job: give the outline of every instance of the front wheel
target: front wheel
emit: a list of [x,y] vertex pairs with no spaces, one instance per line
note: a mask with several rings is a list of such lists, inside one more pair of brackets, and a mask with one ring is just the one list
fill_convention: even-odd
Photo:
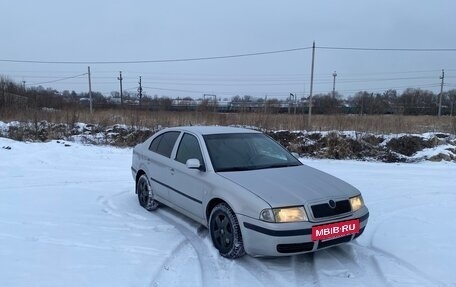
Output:
[[136,184],[136,190],[138,197],[139,204],[144,208],[149,211],[152,211],[157,209],[159,204],[158,203],[154,198],[154,194],[147,177],[146,174],[142,174],[144,175],[141,175]]
[[232,209],[225,203],[220,203],[213,208],[209,220],[209,226],[211,238],[215,247],[218,249],[220,254],[224,257],[232,259],[243,256],[245,253],[242,237],[238,221]]

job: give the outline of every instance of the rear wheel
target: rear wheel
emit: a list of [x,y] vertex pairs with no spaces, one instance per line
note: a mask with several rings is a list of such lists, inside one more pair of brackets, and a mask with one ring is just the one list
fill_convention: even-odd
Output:
[[245,253],[242,237],[238,221],[232,209],[225,203],[220,203],[213,208],[209,220],[209,226],[211,238],[215,247],[217,248],[222,256],[232,259],[243,256]]
[[154,199],[154,194],[147,177],[146,174],[142,174],[144,175],[141,175],[136,184],[136,190],[138,197],[139,204],[144,208],[149,211],[157,210],[158,206],[158,202]]

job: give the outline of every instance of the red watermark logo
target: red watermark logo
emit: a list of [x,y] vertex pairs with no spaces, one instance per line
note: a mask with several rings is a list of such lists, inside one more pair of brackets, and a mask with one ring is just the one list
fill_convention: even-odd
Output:
[[342,236],[352,234],[358,233],[360,228],[359,225],[359,219],[354,219],[356,220],[352,220],[317,226],[312,227],[312,240],[314,241],[328,239]]

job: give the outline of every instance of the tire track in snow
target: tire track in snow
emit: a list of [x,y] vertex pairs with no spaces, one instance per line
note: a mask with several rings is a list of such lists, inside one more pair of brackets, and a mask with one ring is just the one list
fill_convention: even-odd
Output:
[[316,286],[321,286],[321,281],[316,268],[315,259],[315,254],[313,251],[311,254],[310,252],[311,266],[311,274],[312,274],[314,278],[314,282],[316,282]]
[[311,286],[321,286],[316,270],[315,265],[314,253],[307,253],[309,254],[298,255],[292,257],[293,268],[295,276],[295,282],[297,286],[301,286],[301,285],[309,280],[309,276],[311,279]]
[[[73,226],[78,228],[81,227],[89,227],[100,228],[105,230],[120,231],[126,231],[131,230],[130,224],[125,224],[124,226],[120,226],[116,223],[112,225],[105,225],[97,223],[89,222],[80,223],[76,222],[70,222],[66,221],[65,223],[58,223],[47,221],[39,221],[33,220],[35,221],[26,220],[28,221],[22,220],[23,221],[11,220],[6,220],[0,219],[1,224],[17,226],[17,225],[26,226],[37,226],[45,228],[59,227],[64,226],[68,227],[69,226]],[[135,229],[154,229],[151,227],[147,228],[145,227],[139,226]]]
[[[191,245],[187,238],[179,243],[176,247],[174,247],[164,261],[159,267],[152,277],[149,281],[149,286],[154,287],[159,286],[160,279],[166,275],[168,275],[164,272],[168,272],[173,265],[173,262],[180,262],[175,266],[177,266],[181,263],[182,259],[180,255],[185,247]],[[200,280],[199,284],[193,284],[196,285],[201,285],[203,278],[202,279],[201,268],[200,270],[199,278]]]
[[[356,254],[359,251],[351,244],[346,245],[338,246],[323,250],[333,257],[342,265],[346,267],[354,275],[353,280],[358,282],[358,279],[362,279],[360,283],[363,283],[363,279],[368,278],[370,279],[370,285],[377,286],[391,286],[390,282],[388,281],[383,272],[379,267],[378,264],[372,256],[367,257],[363,256],[358,260]],[[351,249],[351,253],[349,250],[346,249]]]
[[210,254],[212,253],[204,243],[203,240],[203,236],[199,235],[198,229],[192,230],[188,227],[178,222],[177,218],[170,214],[171,211],[167,211],[162,208],[153,213],[169,224],[175,226],[178,231],[185,237],[195,250],[199,264],[201,272],[202,286],[210,286],[219,285],[223,283],[223,281],[217,282],[221,277],[220,270],[218,263]]
[[129,194],[129,191],[123,191],[114,194],[109,197],[104,196],[102,195],[97,198],[97,202],[103,206],[105,207],[101,210],[106,213],[107,213],[116,217],[127,217],[131,218],[135,220],[143,220],[144,222],[148,218],[142,215],[131,212],[124,211],[120,211],[118,207],[110,198],[114,198]]
[[384,273],[381,269],[378,261],[374,256],[370,256],[369,259],[370,263],[371,261],[371,265],[375,270],[376,274],[380,275],[379,276],[379,279],[385,283],[383,286],[392,286],[392,285],[387,278]]
[[[201,272],[201,286],[222,286],[227,283],[226,279],[236,279],[239,271],[235,268],[241,268],[251,276],[255,280],[259,283],[257,285],[250,282],[248,286],[282,286],[289,284],[288,280],[279,281],[264,264],[259,264],[261,259],[254,258],[247,255],[241,258],[234,260],[227,259],[220,256],[217,250],[212,245],[208,231],[205,227],[189,219],[177,212],[167,207],[157,210],[154,214],[158,214],[161,219],[172,225],[186,237],[188,241],[193,247],[196,253],[198,259]],[[239,286],[245,286],[236,281],[230,283]]]
[[[185,238],[185,239],[172,249],[170,253],[167,254],[165,260],[161,263],[156,272],[149,281],[149,286],[158,286],[157,282],[162,275],[160,272],[164,270],[169,270],[171,263],[181,256],[180,254],[184,249],[186,245],[192,246],[197,256],[199,266],[201,282],[204,286],[205,281],[203,274],[203,266],[200,254],[209,252],[199,251],[197,250],[202,248],[196,242],[202,239],[196,234],[189,231],[182,225],[173,220],[168,216],[163,214],[162,210],[157,210],[146,214],[151,216],[155,216],[161,219],[170,225],[175,227]],[[99,196],[96,201],[104,207],[103,211],[116,217],[127,218],[136,220],[142,220],[146,221],[151,218],[130,212],[120,211],[118,207],[111,199],[120,197],[129,194],[129,191],[123,191],[114,194],[108,197],[104,196]],[[138,204],[138,210],[144,211]],[[126,224],[129,226],[136,227],[134,224]],[[199,240],[194,238],[198,236]]]
[[[118,183],[127,183],[127,182],[131,183],[131,181],[129,180],[120,180],[116,181],[114,180],[110,181],[104,180],[90,180],[80,179],[82,180],[75,181],[71,181],[55,182],[51,184],[35,184],[21,185],[21,189],[34,188],[40,188],[57,187],[61,187],[67,185],[75,185],[91,183],[92,184],[101,184],[117,182]],[[5,188],[16,188],[16,186],[5,186]]]
[[275,276],[271,273],[271,269],[267,265],[271,259],[273,262],[277,258],[254,258],[248,255],[241,258],[236,259],[236,263],[245,270],[253,276],[260,284],[260,286],[285,286],[289,284],[289,280],[280,280]]
[[438,279],[423,272],[413,265],[402,259],[388,252],[378,248],[374,246],[363,246],[356,242],[354,243],[365,256],[373,257],[377,263],[376,266],[381,272],[381,269],[378,264],[378,258],[384,258],[395,263],[398,266],[407,270],[428,283],[432,286],[446,286],[446,284]]
[[349,274],[352,278],[356,278],[361,276],[365,274],[365,269],[363,269],[353,257],[346,252],[342,250],[340,246],[335,246],[335,247],[328,249],[323,250],[321,251],[325,252],[332,257],[343,266],[347,268],[349,272]]
[[[132,222],[122,222],[123,228],[138,230],[145,230],[164,231],[174,229],[168,227],[174,227],[171,225],[164,226],[160,225],[151,226],[150,221],[150,213],[141,208],[139,205],[134,207],[143,214],[144,212],[144,215],[139,214],[132,211],[121,211],[120,209],[112,199],[130,194],[130,191],[123,191],[114,194],[108,197],[102,195],[97,198],[97,203],[103,206],[102,209],[103,212],[118,218],[125,218],[132,219]],[[129,199],[125,199],[125,202],[129,202]]]
[[374,242],[375,236],[384,223],[389,220],[394,216],[403,213],[407,210],[421,207],[425,207],[427,209],[434,206],[438,206],[441,204],[435,203],[424,202],[426,203],[416,203],[412,205],[398,207],[391,210],[390,211],[386,210],[380,221],[376,221],[375,224],[371,224],[373,229],[370,233],[370,236],[368,240],[368,247],[361,245],[355,241],[354,242],[355,245],[362,248],[363,251],[368,250],[372,252],[372,256],[376,256],[380,255],[382,257],[388,258],[399,266],[404,268],[413,273],[422,279],[434,285],[437,283],[440,286],[445,286],[445,284],[436,278],[422,271],[412,264],[390,253],[379,248],[374,246]]
[[100,245],[89,243],[85,243],[69,240],[64,240],[50,237],[46,236],[21,236],[4,233],[0,233],[0,238],[6,238],[25,241],[38,243],[43,244],[47,244],[66,247],[71,247],[89,249],[112,252],[112,251],[125,253],[138,254],[142,254],[153,255],[162,253],[162,250],[154,248],[150,248],[141,246],[116,246]]
[[188,240],[195,250],[200,263],[202,282],[202,286],[222,286],[227,284],[226,278],[235,279],[239,276],[239,270],[234,269],[240,268],[251,276],[251,279],[258,281],[258,285],[250,283],[248,285],[242,284],[238,281],[231,282],[232,285],[243,286],[285,286],[289,284],[289,279],[285,278],[282,280],[268,268],[266,263],[270,260],[285,260],[288,258],[274,258],[270,259],[254,258],[248,255],[232,260],[221,257],[213,246],[207,229],[204,227],[169,208],[163,208],[156,211],[161,218],[170,224],[175,226]]
[[319,279],[318,280],[320,286],[333,286],[336,284],[343,286],[358,286],[359,276],[359,269],[357,268],[353,269],[353,266],[347,266],[346,261],[336,257],[326,250],[321,250],[314,253],[314,264],[315,271]]
[[258,281],[258,285],[253,285],[256,286],[320,286],[320,282],[314,267],[313,253],[312,253],[293,256],[256,258],[247,255],[236,260],[236,263],[240,266]]
[[[442,205],[438,201],[434,202],[429,202],[428,197],[424,197],[424,202],[415,202],[412,204],[394,206],[389,204],[387,207],[382,209],[376,212],[383,214],[379,221],[377,216],[377,218],[373,218],[371,213],[370,221],[375,222],[375,224],[370,224],[369,230],[373,228],[371,232],[370,241],[370,246],[371,246],[376,234],[383,223],[388,220],[392,217],[402,213],[407,214],[406,210],[408,210],[422,207],[424,209],[428,210],[432,207]],[[429,194],[424,193],[415,195],[409,194],[405,196],[400,196],[403,197],[410,198],[410,196],[414,196],[415,199],[420,196],[425,196]],[[447,195],[453,193],[442,192],[438,192],[437,195],[443,194]]]
[[[163,264],[157,270],[165,270],[170,267],[175,260],[180,257],[187,244],[191,245],[195,252],[198,259],[198,264],[201,276],[201,284],[204,286],[220,285],[226,282],[226,277],[230,277],[235,280],[235,275],[227,270],[232,266],[241,268],[251,276],[258,282],[258,286],[280,286],[289,284],[289,278],[281,279],[281,276],[275,276],[268,267],[266,263],[268,259],[255,258],[248,256],[232,261],[221,257],[209,241],[205,240],[208,236],[207,229],[201,226],[168,207],[163,207],[155,211],[145,215],[156,216],[177,229],[186,239],[185,241],[180,243],[166,258]],[[99,196],[96,201],[104,207],[103,211],[113,216],[121,218],[129,218],[143,220],[148,220],[151,218],[130,212],[120,211],[118,206],[115,201],[125,195],[129,195],[129,191],[123,191],[114,194],[108,197],[104,196]],[[296,279],[296,283],[300,285],[304,284],[309,281],[306,273],[299,269],[303,266],[297,266],[292,269]],[[312,277],[312,286],[320,286],[315,268],[311,267],[313,262],[308,262],[311,272],[309,272]],[[156,286],[161,276],[158,271],[150,281],[150,286]],[[272,260],[286,260],[286,258],[269,259]],[[138,210],[143,211],[138,204]],[[300,263],[306,262],[300,259]]]

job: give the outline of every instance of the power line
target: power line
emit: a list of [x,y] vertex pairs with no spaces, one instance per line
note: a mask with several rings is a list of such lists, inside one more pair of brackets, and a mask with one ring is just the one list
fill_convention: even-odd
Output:
[[[177,62],[198,61],[209,60],[224,59],[244,57],[285,53],[307,50],[311,49],[313,47],[299,47],[297,48],[285,49],[279,50],[267,51],[248,53],[228,55],[202,57],[165,59],[143,60],[121,61],[52,61],[30,60],[4,59],[0,59],[0,62],[22,63],[37,64],[114,64],[134,64],[157,63]],[[403,52],[456,52],[456,48],[377,48],[355,47],[346,47],[324,46],[319,46],[315,49],[330,50],[339,50],[362,51],[380,51]]]
[[[155,79],[166,80],[170,77],[172,80],[191,81],[196,81],[200,80],[209,81],[248,81],[246,82],[255,81],[302,81],[302,77],[310,76],[310,74],[301,73],[279,74],[220,74],[180,73],[153,73],[141,71],[128,71],[128,73],[133,74],[152,75]],[[48,70],[37,70],[33,71],[29,70],[15,70],[11,72],[9,71],[2,72],[6,75],[16,77],[21,77],[29,79],[59,79],[71,72],[67,71],[53,71],[54,75],[49,75],[50,71]],[[363,76],[388,75],[399,74],[440,73],[441,69],[434,69],[436,70],[393,71],[365,72],[361,73],[341,72],[339,73],[344,76],[344,79],[353,78],[345,76]],[[119,72],[117,70],[105,71],[97,71],[96,74],[111,74],[111,76],[92,76],[93,79],[112,79],[112,74]],[[319,78],[324,78],[328,77],[329,73],[316,73],[315,75]],[[136,82],[136,77],[124,77],[124,79],[135,79]],[[444,69],[447,71],[456,71],[456,69]],[[361,80],[364,77],[354,77]],[[34,75],[29,73],[36,73],[40,75]],[[428,77],[433,77],[436,75],[430,76]]]
[[350,78],[342,79],[339,81],[338,82],[348,83],[365,82],[369,82],[388,81],[409,80],[419,80],[432,79],[436,79],[436,77],[426,76],[428,77],[408,77],[388,78]]
[[456,48],[376,48],[354,47],[338,47],[324,46],[315,47],[318,48],[316,49],[328,50],[341,50],[362,51],[383,51],[402,52],[456,52]]
[[292,52],[310,49],[312,47],[300,47],[298,48],[280,50],[239,54],[218,56],[187,58],[168,59],[146,60],[122,61],[49,61],[27,60],[4,59],[0,59],[0,62],[22,63],[37,64],[133,64],[156,63],[179,62],[195,61],[210,60],[223,59],[244,57],[264,55],[284,53]]
[[[170,87],[166,87],[166,85],[179,86],[221,86],[234,87],[239,86],[240,89],[247,86],[266,86],[270,87],[275,86],[288,86],[289,88],[281,92],[277,91],[272,92],[270,89],[268,92],[260,91],[233,91],[216,92],[219,94],[229,95],[240,94],[266,94],[270,95],[275,94],[288,94],[288,90],[296,90],[296,85],[301,85],[304,80],[265,79],[265,84],[260,84],[264,79],[247,80],[237,79],[220,79],[220,83],[213,83],[214,79],[208,79],[197,82],[193,79],[182,79],[185,81],[174,81],[177,79],[163,79],[154,81],[145,81],[146,84],[150,84],[153,88],[168,91],[194,93],[215,93],[213,89],[207,90],[204,88],[198,91],[191,89],[182,89]],[[369,87],[349,89],[340,88],[350,83],[356,83],[383,82],[399,80],[434,79],[434,77],[403,77],[381,78],[350,78],[338,80],[341,86],[337,91],[342,93],[351,92],[355,92],[363,90],[376,90],[399,89],[412,87],[417,88],[430,88],[440,86],[433,83],[426,84],[422,83],[420,85],[412,84],[401,86],[397,86],[393,87],[385,83],[382,87]],[[63,77],[53,80],[36,83],[28,84],[26,86],[62,81],[81,76],[87,73],[79,75]],[[322,85],[331,83],[330,79],[326,80],[316,80],[318,87],[318,93],[327,93],[329,89],[323,89]],[[115,84],[115,78],[111,81],[96,81],[96,85],[105,84]],[[87,83],[69,81],[64,82],[70,84],[72,83],[80,85]],[[123,81],[128,84],[132,84],[136,82],[130,81]],[[193,81],[189,83],[185,83],[186,80]],[[451,86],[449,85],[445,83],[445,86]],[[237,83],[232,81],[239,81]]]
[[144,83],[149,84],[169,85],[186,86],[229,86],[227,87],[235,86],[233,87],[240,86],[284,86],[299,85],[303,83],[303,81],[288,82],[278,83],[271,83],[267,82],[261,83],[253,83],[255,82],[247,83],[194,83],[174,82],[152,81],[144,81]]
[[83,73],[78,75],[66,77],[54,80],[42,82],[36,83],[26,84],[29,86],[39,85],[51,83],[62,81],[70,79],[76,78],[87,75],[87,73]]
[[[193,90],[175,89],[162,88],[156,87],[144,87],[143,85],[143,89],[155,90],[166,91],[182,92],[189,93],[194,93],[203,94],[208,92],[206,91],[199,91]],[[219,93],[217,94],[221,94],[223,93]]]
[[[301,77],[291,78],[275,78],[271,77],[257,78],[214,78],[192,77],[188,78],[168,77],[154,77],[156,80],[152,82],[155,84],[161,84],[163,83],[181,85],[223,85],[227,86],[234,85],[275,85],[300,84],[304,81]],[[408,80],[431,79],[435,79],[435,75],[428,75],[426,76],[394,77],[343,77],[337,82],[344,83],[369,82],[387,81]],[[22,75],[22,78],[29,81],[32,79],[49,79],[49,81],[60,80],[63,78],[67,78],[69,76],[42,76]],[[96,82],[99,84],[104,84],[116,82],[112,76],[93,76],[90,78],[100,80]],[[319,76],[315,82],[322,84],[331,82],[329,75]],[[133,83],[133,79],[137,78],[129,77],[123,77],[124,81]],[[456,78],[456,76],[446,76],[447,79]],[[103,81],[103,80],[111,79],[113,81]],[[146,80],[145,83],[153,83]],[[350,75],[345,73],[342,75]]]
[[[397,90],[410,88],[414,89],[427,88],[431,88],[440,87],[440,84],[424,84],[422,85],[417,85],[409,86],[411,85],[403,86],[399,86],[371,87],[367,88],[347,89],[337,89],[337,92],[344,93],[349,93],[365,91],[376,91]],[[317,91],[317,94],[328,94],[328,90],[323,90],[321,91]]]

